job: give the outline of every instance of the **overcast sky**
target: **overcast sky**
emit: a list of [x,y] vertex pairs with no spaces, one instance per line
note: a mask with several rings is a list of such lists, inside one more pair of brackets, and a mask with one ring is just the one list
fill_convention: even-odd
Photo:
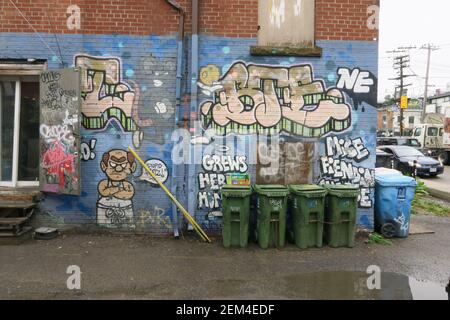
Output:
[[412,97],[423,96],[425,85],[425,81],[427,54],[427,50],[418,50],[425,44],[431,43],[441,48],[432,52],[430,75],[430,83],[429,94],[433,95],[438,88],[444,91],[450,91],[450,0],[380,0],[380,29],[379,76],[379,101],[383,101],[386,95],[393,94],[395,82],[387,80],[396,76],[393,69],[393,54],[385,51],[390,51],[402,46],[414,46],[418,48],[410,50],[411,60],[410,67],[407,71],[411,74],[417,74],[417,77],[408,78],[408,81],[414,85],[408,88],[408,95]]

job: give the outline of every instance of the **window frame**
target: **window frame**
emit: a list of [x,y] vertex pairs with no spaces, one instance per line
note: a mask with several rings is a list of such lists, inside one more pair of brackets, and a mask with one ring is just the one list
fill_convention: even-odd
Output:
[[[15,112],[14,117],[13,157],[12,158],[12,176],[11,181],[0,181],[0,187],[20,188],[21,187],[39,187],[40,184],[38,175],[37,181],[18,181],[19,171],[20,127],[22,95],[21,88],[21,82],[27,82],[31,77],[38,77],[42,71],[47,70],[47,63],[31,64],[0,63],[0,80],[5,79],[9,81],[15,82],[15,103],[14,108]],[[39,78],[36,80],[39,84]]]

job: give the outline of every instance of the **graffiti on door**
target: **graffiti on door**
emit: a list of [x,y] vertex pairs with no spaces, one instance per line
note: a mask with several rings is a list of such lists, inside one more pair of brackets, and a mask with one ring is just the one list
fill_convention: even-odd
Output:
[[39,128],[40,138],[40,173],[41,189],[46,192],[79,195],[80,189],[79,157],[80,151],[79,126],[79,116],[80,102],[79,95],[80,91],[78,70],[70,69],[61,69],[52,71],[42,72],[40,79],[40,113],[41,123]]

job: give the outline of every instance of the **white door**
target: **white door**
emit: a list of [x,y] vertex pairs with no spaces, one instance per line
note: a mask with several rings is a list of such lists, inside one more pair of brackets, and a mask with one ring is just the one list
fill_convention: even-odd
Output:
[[13,77],[9,76],[0,76],[0,186],[11,187],[39,186],[39,78],[36,76]]

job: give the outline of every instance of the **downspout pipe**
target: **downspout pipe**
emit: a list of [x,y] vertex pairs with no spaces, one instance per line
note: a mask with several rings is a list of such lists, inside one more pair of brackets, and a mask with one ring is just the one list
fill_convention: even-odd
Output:
[[[191,97],[189,117],[190,121],[190,129],[195,130],[195,123],[192,119],[192,114],[197,114],[198,106],[198,90],[197,86],[199,67],[199,47],[198,34],[199,12],[199,0],[192,0],[192,28],[191,51],[191,84],[190,82]],[[189,159],[193,162],[189,167],[188,184],[188,211],[195,216],[194,212],[196,208],[195,185],[196,180],[195,177],[196,162],[195,155],[195,145],[191,145],[190,149],[192,153]],[[192,225],[188,225],[189,230],[193,229]],[[192,131],[191,133],[195,134],[197,133]]]
[[[175,120],[174,130],[178,129],[180,124],[181,102],[182,75],[183,65],[184,40],[185,22],[185,10],[176,1],[172,0],[166,0],[166,2],[178,11],[180,17],[179,22],[179,26],[177,40],[177,54],[176,87],[176,97]],[[179,185],[177,180],[178,178],[178,165],[172,164],[171,192],[172,192],[178,200],[179,197]],[[178,209],[175,204],[172,204],[173,235],[177,238],[179,237],[179,218]]]

